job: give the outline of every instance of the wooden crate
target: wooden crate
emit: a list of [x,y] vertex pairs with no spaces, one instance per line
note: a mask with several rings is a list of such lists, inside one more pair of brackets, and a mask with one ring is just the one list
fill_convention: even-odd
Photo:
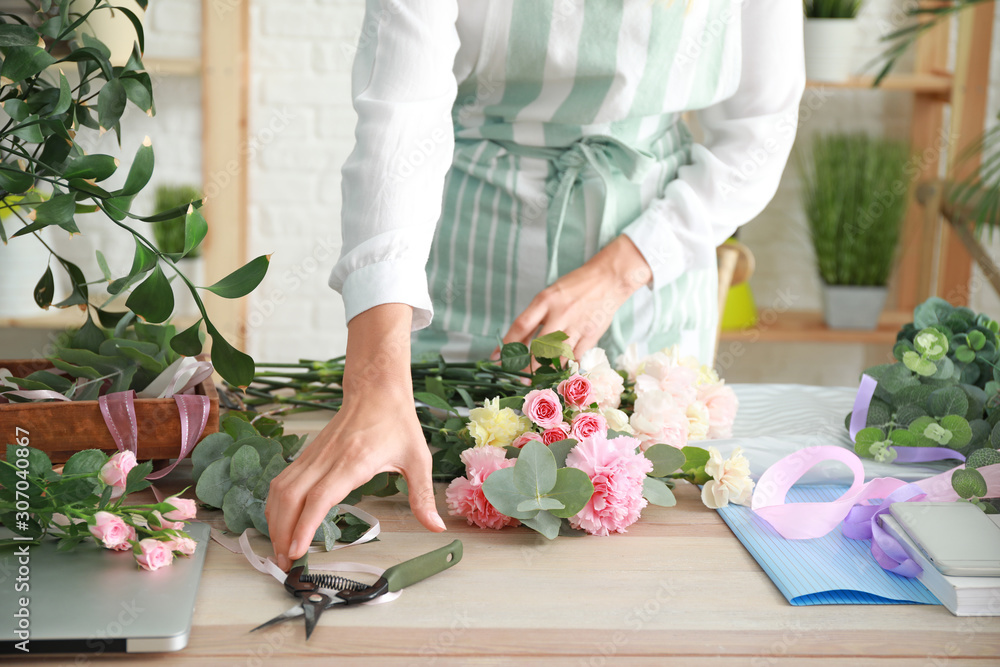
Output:
[[[100,411],[98,400],[88,401],[0,404],[0,445],[14,444],[16,429],[28,430],[29,445],[46,452],[53,463],[63,463],[77,451],[96,448],[112,454],[117,448]],[[138,444],[138,460],[164,460],[177,457],[181,443],[181,432],[177,406],[173,398],[157,399],[137,398],[134,403],[137,422]],[[196,387],[196,393],[210,397],[209,416],[203,436],[219,430],[219,397],[212,380],[208,378]],[[35,371],[52,368],[47,360],[0,360],[0,368],[8,368],[15,377],[23,377]],[[5,455],[6,447],[0,448],[0,455]]]

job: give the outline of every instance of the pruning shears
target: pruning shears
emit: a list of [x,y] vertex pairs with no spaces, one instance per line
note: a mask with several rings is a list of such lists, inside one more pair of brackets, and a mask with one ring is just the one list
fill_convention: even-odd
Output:
[[388,568],[374,584],[365,584],[344,577],[326,574],[310,574],[308,570],[308,554],[295,561],[288,573],[284,583],[286,590],[300,600],[300,604],[256,627],[251,632],[300,616],[304,616],[307,641],[311,635],[322,613],[327,609],[365,603],[387,593],[400,590],[449,568],[461,560],[463,552],[462,542],[456,539],[448,545]]

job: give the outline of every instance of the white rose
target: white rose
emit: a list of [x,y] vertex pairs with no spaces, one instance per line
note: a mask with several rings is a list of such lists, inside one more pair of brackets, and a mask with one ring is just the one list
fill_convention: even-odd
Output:
[[750,478],[749,465],[747,460],[742,454],[741,448],[736,447],[728,460],[724,460],[716,447],[708,447],[710,457],[705,466],[706,474],[710,475],[713,479],[705,483],[702,489],[702,501],[708,508],[718,509],[731,503],[745,505],[749,502],[754,483]]
[[608,429],[623,433],[633,434],[633,430],[629,422],[629,418],[624,411],[614,408],[609,408],[602,411],[602,414],[605,418],[608,424]]

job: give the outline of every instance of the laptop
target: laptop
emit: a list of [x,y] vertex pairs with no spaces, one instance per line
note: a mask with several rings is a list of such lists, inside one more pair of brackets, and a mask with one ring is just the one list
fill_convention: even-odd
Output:
[[[204,563],[210,530],[208,524],[189,523],[187,533],[199,543],[194,555],[174,559],[172,565],[152,572],[141,570],[130,553],[107,550],[88,540],[69,552],[58,552],[55,539],[45,539],[42,544],[29,546],[27,557],[19,553],[19,547],[0,549],[0,656],[51,653],[99,654],[179,651],[187,645],[199,582]],[[0,529],[0,539],[13,536],[7,529]]]

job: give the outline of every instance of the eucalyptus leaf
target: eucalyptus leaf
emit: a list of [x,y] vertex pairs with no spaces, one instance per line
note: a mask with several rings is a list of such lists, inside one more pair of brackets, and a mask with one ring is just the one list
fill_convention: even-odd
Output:
[[556,483],[548,494],[548,498],[558,500],[563,506],[562,508],[542,507],[558,517],[565,518],[577,515],[590,500],[594,493],[594,486],[585,472],[576,468],[566,467],[557,470]]
[[553,455],[544,444],[537,441],[528,441],[521,450],[514,468],[514,486],[523,495],[529,498],[535,498],[545,495],[555,487],[557,476],[555,460]]
[[522,512],[517,509],[520,503],[535,496],[521,493],[514,485],[514,467],[494,471],[483,481],[482,490],[486,498],[498,511],[507,516],[522,520],[534,517],[537,511],[527,512]]
[[561,524],[561,519],[546,511],[540,511],[533,518],[521,519],[522,524],[538,532],[550,540],[554,539],[559,535]]
[[247,445],[242,446],[233,454],[230,469],[230,478],[235,486],[241,485],[246,486],[251,478],[261,473],[262,469],[258,452],[253,446]]
[[248,489],[239,485],[234,485],[225,494],[222,505],[226,526],[229,531],[238,534],[253,526],[253,521],[248,510],[252,502],[256,500]]
[[226,449],[234,443],[231,436],[224,432],[217,432],[205,436],[195,447],[191,454],[192,464],[192,479],[196,484],[203,473],[209,465],[222,458]]
[[671,507],[676,505],[676,499],[670,488],[660,480],[647,476],[643,482],[643,497],[651,504],[664,507]]
[[554,458],[557,468],[561,468],[565,466],[566,459],[569,453],[577,444],[576,439],[568,438],[551,443],[548,447]]
[[213,462],[206,467],[197,482],[195,492],[197,496],[204,504],[221,509],[225,495],[233,485],[230,475],[231,458],[223,457]]
[[652,445],[644,452],[644,456],[653,463],[653,470],[649,474],[655,477],[663,477],[672,473],[680,469],[685,463],[687,458],[684,452],[679,449],[669,445],[660,443]]

